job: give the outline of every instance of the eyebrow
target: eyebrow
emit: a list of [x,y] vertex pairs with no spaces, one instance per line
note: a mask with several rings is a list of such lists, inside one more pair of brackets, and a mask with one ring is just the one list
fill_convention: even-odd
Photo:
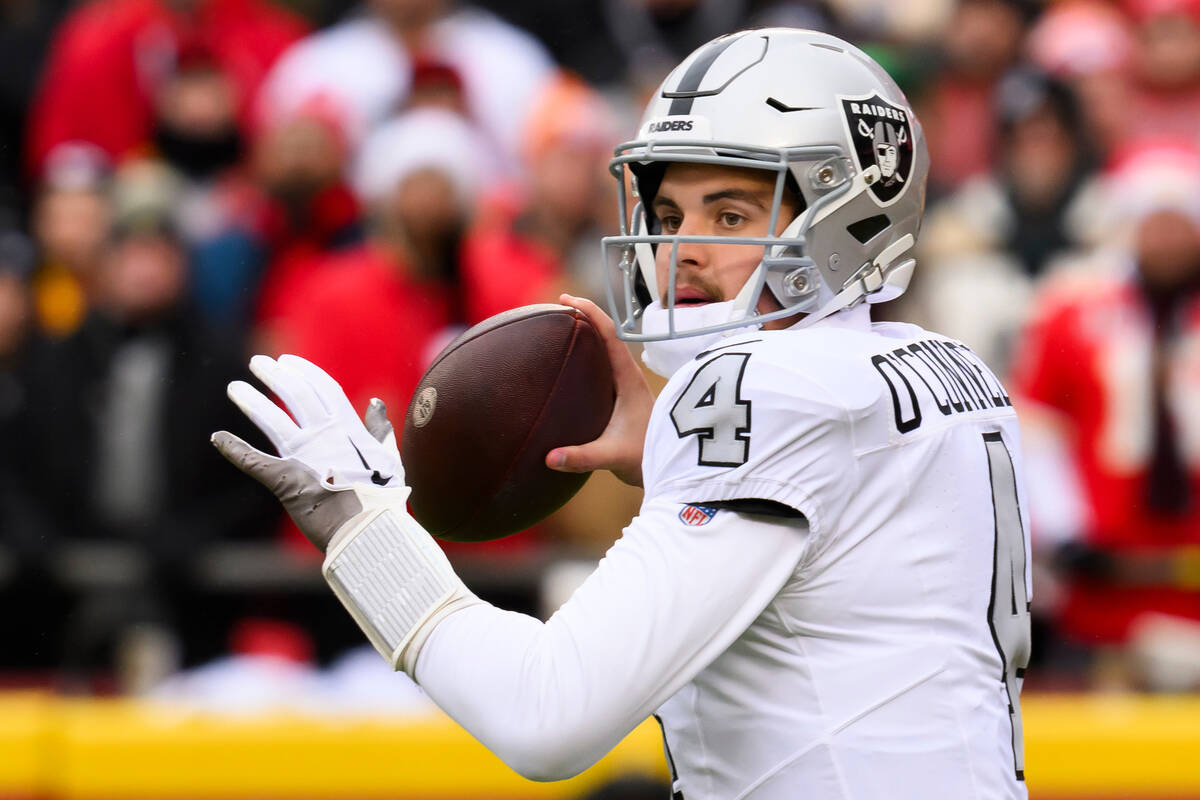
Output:
[[[765,211],[766,207],[759,194],[743,189],[734,188],[719,191],[704,195],[701,202],[706,205],[725,199],[732,199],[748,202]],[[678,209],[678,204],[671,198],[660,194],[656,197],[651,205],[655,207],[662,206]]]
[[703,203],[707,205],[722,199],[732,199],[745,201],[765,210],[765,206],[758,194],[753,192],[742,189],[728,189],[705,195],[702,199]]

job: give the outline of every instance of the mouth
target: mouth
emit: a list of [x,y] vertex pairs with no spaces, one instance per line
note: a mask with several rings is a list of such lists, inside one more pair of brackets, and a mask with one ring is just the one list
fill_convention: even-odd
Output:
[[708,304],[716,301],[716,299],[703,290],[693,287],[682,286],[676,288],[675,297],[675,302],[677,306],[696,306]]

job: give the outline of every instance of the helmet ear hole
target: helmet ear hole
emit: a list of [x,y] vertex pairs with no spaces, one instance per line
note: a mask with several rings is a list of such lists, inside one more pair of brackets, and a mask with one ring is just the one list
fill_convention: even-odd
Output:
[[865,244],[871,240],[891,226],[891,220],[885,215],[881,214],[862,219],[847,225],[847,230],[860,244]]

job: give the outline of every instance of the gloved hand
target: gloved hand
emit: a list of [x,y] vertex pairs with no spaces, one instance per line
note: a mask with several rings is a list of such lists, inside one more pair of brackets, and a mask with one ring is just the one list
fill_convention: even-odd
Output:
[[278,458],[257,450],[226,431],[215,432],[211,441],[228,460],[272,490],[305,536],[326,555],[321,573],[374,646],[394,669],[403,669],[412,676],[419,651],[433,628],[446,616],[481,602],[467,589],[430,535],[408,513],[405,506],[409,493],[393,431],[382,402],[372,400],[363,425],[339,385],[321,369],[299,357],[284,354],[278,361],[256,355],[250,362],[251,371],[281,399],[296,421],[249,384],[237,380],[228,386],[228,396],[262,429],[280,453]]
[[371,400],[364,426],[338,383],[319,367],[295,355],[283,355],[277,361],[261,354],[250,359],[250,370],[283,402],[295,421],[265,395],[243,380],[230,383],[226,394],[267,436],[279,453],[279,458],[260,451],[227,431],[213,433],[212,443],[230,462],[274,492],[303,534],[324,553],[337,530],[361,512],[382,506],[393,506],[403,511],[410,490],[406,485],[394,433],[381,400]]

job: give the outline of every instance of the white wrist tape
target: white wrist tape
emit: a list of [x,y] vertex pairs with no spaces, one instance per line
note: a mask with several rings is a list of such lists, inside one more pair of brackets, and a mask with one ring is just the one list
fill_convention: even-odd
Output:
[[473,596],[454,572],[448,560],[429,534],[403,509],[383,508],[373,510],[352,521],[334,538],[323,565],[323,576],[373,645],[393,667],[412,674],[420,647],[438,621],[453,611],[482,602]]

